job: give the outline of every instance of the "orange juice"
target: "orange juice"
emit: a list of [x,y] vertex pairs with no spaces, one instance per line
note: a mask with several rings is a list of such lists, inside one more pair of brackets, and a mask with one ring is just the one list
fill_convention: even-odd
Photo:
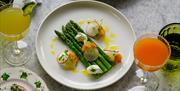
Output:
[[158,70],[164,65],[167,60],[167,57],[168,59],[170,53],[169,52],[168,47],[165,43],[158,39],[154,38],[144,38],[139,40],[135,43],[134,48],[134,55],[136,59],[136,62],[140,68],[141,68],[148,71],[154,71]]

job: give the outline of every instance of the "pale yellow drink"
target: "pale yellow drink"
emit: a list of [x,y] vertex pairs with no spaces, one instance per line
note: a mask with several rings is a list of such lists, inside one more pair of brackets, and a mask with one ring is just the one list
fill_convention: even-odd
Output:
[[17,8],[10,7],[5,9],[1,11],[0,12],[0,35],[6,39],[12,41],[16,41],[21,39],[25,36],[29,29],[30,21],[30,16],[28,15],[24,16],[23,13],[22,9],[18,8]]

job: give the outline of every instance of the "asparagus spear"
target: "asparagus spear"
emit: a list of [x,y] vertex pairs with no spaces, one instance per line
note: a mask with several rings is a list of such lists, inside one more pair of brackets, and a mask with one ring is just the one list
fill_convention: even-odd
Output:
[[62,40],[69,46],[69,48],[75,52],[78,57],[79,55],[79,58],[82,63],[86,68],[90,66],[91,64],[87,61],[86,60],[81,53],[81,52],[78,51],[71,41],[67,38],[66,39],[66,35],[65,37],[61,32],[55,30],[56,35]]
[[[66,26],[67,30],[68,30],[70,35],[74,37],[75,37],[76,33],[77,35],[78,30],[74,28],[74,26],[70,23],[69,22]],[[100,50],[97,50],[101,53],[100,54],[99,56],[101,56],[97,59],[101,60],[102,63],[109,69],[112,67],[110,63],[105,59]],[[99,49],[101,48],[97,46],[98,49]],[[103,50],[102,52],[104,53]],[[73,32],[74,30],[74,34]],[[88,39],[90,39],[89,37]],[[94,43],[95,43],[95,42],[94,41]]]
[[[64,34],[68,39],[69,37],[69,41],[70,39],[71,41],[74,45],[79,51],[80,52],[82,53],[81,48],[81,46],[77,43],[77,39],[76,41],[71,35],[69,35],[68,31],[65,30],[64,26],[62,26],[62,30]],[[100,60],[96,59],[98,60],[95,60],[95,61],[99,67],[100,67],[103,72],[107,72],[108,70],[107,69]],[[86,61],[87,61],[87,60],[86,59]]]
[[62,31],[64,35],[68,38],[69,38],[69,39],[79,51],[81,51],[81,47],[77,44],[77,41],[66,32],[68,31],[66,31],[64,26],[62,26]]

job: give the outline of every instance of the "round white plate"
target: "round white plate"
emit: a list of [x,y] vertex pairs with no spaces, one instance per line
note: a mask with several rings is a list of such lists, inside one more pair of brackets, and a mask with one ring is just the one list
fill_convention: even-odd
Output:
[[[56,8],[51,12],[47,16],[42,23],[39,28],[36,40],[36,50],[39,60],[40,63],[46,72],[54,79],[58,82],[70,87],[77,89],[89,90],[90,89],[98,89],[109,85],[117,81],[125,75],[125,74],[130,68],[133,63],[133,43],[136,39],[135,34],[130,24],[124,15],[120,12],[114,8],[106,4],[96,1],[73,1],[60,6]],[[57,37],[54,32],[55,29],[60,30],[62,25],[64,25],[71,19],[77,22],[80,20],[94,19],[99,20],[103,19],[103,24],[104,24],[109,28],[109,32],[112,32],[117,35],[113,40],[113,44],[118,45],[119,49],[123,56],[122,63],[117,65],[114,67],[107,73],[100,78],[98,79],[92,79],[88,77],[82,75],[81,72],[75,73],[63,70],[61,66],[56,62],[56,56],[52,55],[50,51],[53,49],[51,48],[50,47],[50,43],[52,39],[52,37]],[[62,41],[58,40],[56,40],[53,50],[59,51],[58,52],[58,53],[68,48]],[[79,62],[76,69],[80,70],[84,68],[80,62]],[[104,46],[102,42],[97,42],[97,44],[101,46],[103,48]]]
[[27,91],[49,91],[45,83],[38,75],[31,71],[27,69],[18,67],[14,67],[10,68],[7,68],[0,70],[0,78],[1,76],[0,85],[0,91],[2,90],[3,91],[10,91],[10,87],[11,88],[13,84],[16,84],[16,86],[24,87],[26,90]]

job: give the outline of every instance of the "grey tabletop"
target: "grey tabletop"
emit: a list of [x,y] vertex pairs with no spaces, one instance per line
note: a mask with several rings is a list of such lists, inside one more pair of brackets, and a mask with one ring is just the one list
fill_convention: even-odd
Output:
[[[180,22],[180,0],[99,0],[101,1],[111,5],[117,9],[125,15],[128,19],[132,25],[137,37],[145,33],[151,32],[156,33],[158,33],[163,26],[169,23],[176,22]],[[71,0],[41,0],[42,4],[36,8],[36,9],[33,15],[32,14],[32,19],[29,36],[32,38],[33,49],[36,50],[34,45],[36,33],[40,23],[42,22],[42,20],[51,10],[64,2],[67,2]],[[51,78],[43,69],[38,61],[38,59],[34,50],[34,52],[34,55],[33,55],[31,60],[26,64],[23,66],[33,71],[39,75],[46,82],[48,87],[50,91],[79,91],[62,85]],[[97,90],[100,91],[125,91],[137,83],[133,80],[134,71],[135,73],[136,67],[134,63],[133,65],[124,77],[115,83],[110,86]],[[0,61],[0,69],[7,68],[5,67],[10,67],[2,58]],[[160,91],[164,91],[168,89],[164,88],[166,86],[161,87],[165,89],[160,89]]]

